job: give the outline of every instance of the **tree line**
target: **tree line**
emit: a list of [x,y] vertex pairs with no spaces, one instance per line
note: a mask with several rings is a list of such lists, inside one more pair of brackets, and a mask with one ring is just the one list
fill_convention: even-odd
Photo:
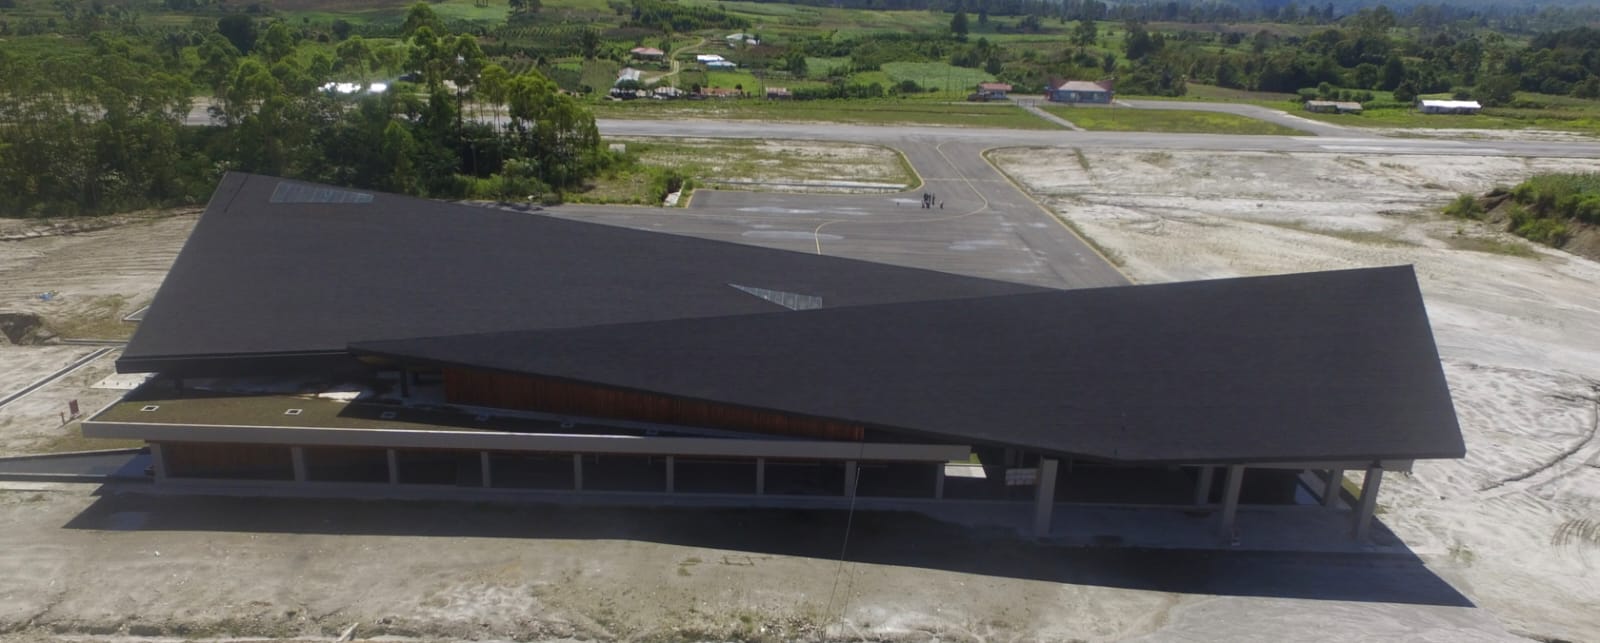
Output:
[[[534,69],[514,74],[488,61],[473,36],[450,33],[425,3],[412,8],[404,27],[402,45],[386,50],[355,35],[332,49],[302,46],[305,35],[284,22],[213,30],[196,44],[170,48],[151,40],[92,33],[88,52],[47,58],[0,54],[0,163],[0,214],[18,216],[91,214],[203,201],[224,171],[240,170],[334,184],[444,198],[557,198],[616,161],[602,145],[591,113]],[[332,80],[372,80],[387,57],[398,57],[410,80],[391,84],[387,91],[344,94],[328,89]],[[196,94],[213,96],[205,126],[186,126]]]

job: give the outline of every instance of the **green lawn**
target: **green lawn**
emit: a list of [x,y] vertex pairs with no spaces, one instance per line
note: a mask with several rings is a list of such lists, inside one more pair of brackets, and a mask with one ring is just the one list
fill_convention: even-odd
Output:
[[828,78],[829,73],[835,69],[848,69],[850,62],[850,57],[806,57],[806,71],[808,77],[818,79]]
[[928,63],[897,62],[884,64],[882,68],[892,83],[899,83],[909,79],[924,87],[937,87],[946,92],[965,94],[975,90],[978,83],[993,81],[995,76],[980,69],[957,67],[944,63]]
[[1122,108],[1043,106],[1045,110],[1066,119],[1087,130],[1096,131],[1128,131],[1262,135],[1298,135],[1302,132],[1276,124],[1231,114],[1188,110],[1141,110]]
[[593,106],[595,115],[601,118],[661,119],[688,118],[822,122],[853,124],[893,124],[1034,129],[1059,129],[1054,125],[1010,104],[946,103],[931,101],[893,99],[867,100],[771,101],[750,99],[746,100],[600,102]]

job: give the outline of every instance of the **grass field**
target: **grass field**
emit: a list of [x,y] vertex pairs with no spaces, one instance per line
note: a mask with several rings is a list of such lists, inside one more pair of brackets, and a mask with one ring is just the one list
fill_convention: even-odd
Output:
[[946,92],[958,92],[962,94],[975,90],[978,83],[993,81],[995,76],[980,69],[957,67],[944,63],[926,63],[897,62],[884,64],[882,70],[893,84],[909,80],[923,87],[937,87]]
[[718,100],[698,102],[665,102],[652,101],[605,102],[594,105],[595,116],[601,118],[667,119],[676,118],[692,118],[840,123],[845,124],[892,124],[1025,129],[1059,129],[1054,125],[1010,104],[975,104],[895,99],[876,100],[769,101],[763,100]]
[[1205,133],[1259,135],[1299,135],[1298,131],[1276,124],[1232,114],[1183,110],[1142,110],[1118,108],[1043,106],[1046,111],[1062,117],[1087,130],[1096,131],[1135,131],[1181,133]]

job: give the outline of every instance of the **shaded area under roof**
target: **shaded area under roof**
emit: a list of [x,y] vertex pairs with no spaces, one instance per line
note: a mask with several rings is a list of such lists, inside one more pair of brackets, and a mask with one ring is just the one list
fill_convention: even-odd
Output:
[[378,193],[360,193],[248,174],[232,173],[225,176],[117,365],[119,371],[206,375],[280,371],[318,356],[342,355],[349,342],[411,337],[552,328],[781,311],[781,303],[750,291],[760,289],[831,307],[1041,291],[1038,287],[834,257],[829,257]]
[[543,376],[844,421],[968,442],[1002,444],[1119,461],[1194,463],[1459,458],[1465,450],[1415,277],[1410,266],[1143,286],[1065,291],[593,327],[359,343],[353,352]]

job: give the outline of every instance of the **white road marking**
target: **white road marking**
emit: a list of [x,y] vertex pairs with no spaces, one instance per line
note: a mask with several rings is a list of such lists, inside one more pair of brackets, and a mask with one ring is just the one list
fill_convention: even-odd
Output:
[[1337,152],[1354,152],[1384,154],[1429,154],[1438,153],[1461,154],[1505,155],[1505,151],[1495,148],[1467,147],[1425,146],[1407,145],[1403,146],[1391,145],[1324,145],[1317,146],[1325,150]]

